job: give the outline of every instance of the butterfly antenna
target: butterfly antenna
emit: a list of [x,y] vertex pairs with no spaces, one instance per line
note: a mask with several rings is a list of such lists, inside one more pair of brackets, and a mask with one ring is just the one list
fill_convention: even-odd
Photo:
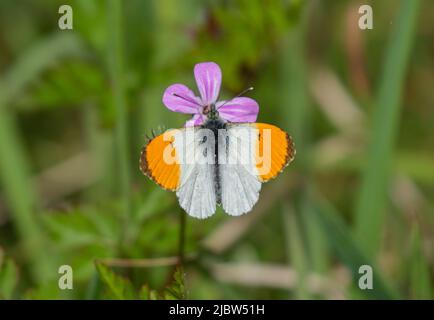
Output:
[[229,102],[236,98],[241,96],[250,91],[254,90],[254,87],[250,87],[242,91],[238,94],[229,100],[226,101],[226,102],[219,106],[219,108],[220,108]]

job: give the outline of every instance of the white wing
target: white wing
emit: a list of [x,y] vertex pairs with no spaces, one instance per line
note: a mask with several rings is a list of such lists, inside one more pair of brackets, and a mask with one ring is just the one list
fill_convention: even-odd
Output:
[[230,215],[237,216],[249,212],[258,200],[261,187],[261,183],[258,178],[258,173],[256,168],[255,151],[258,132],[255,128],[248,124],[246,125],[241,124],[233,125],[227,124],[227,130],[222,132],[218,140],[219,174],[220,178],[221,202],[223,209]]
[[215,175],[216,170],[215,161],[215,150],[214,136],[210,130],[205,130],[197,128],[188,128],[178,132],[175,136],[174,144],[180,163],[180,169],[181,175],[180,180],[180,184],[176,192],[181,207],[191,216],[201,219],[207,218],[215,213],[216,207],[216,198]]

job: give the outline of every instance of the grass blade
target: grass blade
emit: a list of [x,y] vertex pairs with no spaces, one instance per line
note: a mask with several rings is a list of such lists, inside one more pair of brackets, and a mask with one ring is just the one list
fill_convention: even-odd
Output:
[[415,225],[412,230],[411,245],[411,255],[409,261],[406,262],[409,266],[410,278],[410,288],[411,298],[416,299],[432,299],[432,291],[430,285],[431,282],[430,277],[430,266],[426,256],[425,257],[422,245],[421,233],[417,225]]
[[309,295],[306,289],[306,281],[307,265],[306,252],[303,239],[301,232],[301,226],[293,206],[285,203],[282,208],[282,212],[283,224],[285,232],[287,246],[287,255],[290,261],[297,273],[297,281],[295,293],[295,297],[298,299],[310,299]]
[[122,9],[122,1],[116,0],[109,1],[109,19],[108,19],[111,37],[109,52],[109,66],[112,85],[114,102],[116,106],[116,124],[115,128],[116,142],[116,155],[118,158],[118,176],[123,202],[123,208],[124,212],[123,219],[124,231],[120,236],[123,243],[131,215],[132,206],[131,201],[131,176],[128,131],[128,114],[126,104],[126,100],[124,74],[123,32]]
[[332,249],[340,259],[341,262],[347,266],[353,277],[353,283],[357,285],[360,275],[358,271],[361,265],[370,265],[373,269],[373,290],[360,290],[355,285],[355,295],[362,294],[369,299],[394,299],[398,298],[395,292],[391,290],[382,277],[379,270],[375,265],[372,260],[366,256],[356,240],[355,240],[345,222],[341,220],[339,213],[330,205],[324,202],[316,203],[313,216],[317,219],[318,223],[321,227],[328,243]]
[[380,83],[373,120],[373,124],[371,142],[369,146],[367,164],[363,173],[361,188],[356,203],[356,237],[362,240],[363,249],[371,256],[375,255],[379,247],[382,226],[384,219],[384,211],[386,204],[386,193],[392,159],[393,147],[397,131],[400,108],[400,101],[401,91],[412,41],[414,37],[417,17],[420,0],[409,1],[402,0],[399,13],[387,50],[384,62],[384,69]]

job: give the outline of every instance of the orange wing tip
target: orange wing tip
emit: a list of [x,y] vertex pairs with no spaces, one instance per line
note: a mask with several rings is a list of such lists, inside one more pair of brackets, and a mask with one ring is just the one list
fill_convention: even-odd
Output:
[[[274,138],[281,141],[281,143],[285,145],[285,152],[280,155],[276,153],[275,154],[276,150],[272,150],[271,157],[276,159],[280,158],[284,155],[283,161],[276,160],[278,163],[278,165],[265,174],[260,174],[259,178],[262,182],[266,182],[275,178],[294,160],[296,152],[295,145],[294,141],[291,136],[289,136],[287,132],[277,127],[271,125],[263,124],[259,124],[260,130],[268,127],[272,130],[279,134]],[[262,141],[259,141],[260,149],[262,145]]]
[[145,156],[146,144],[141,150],[139,162],[139,170],[146,176],[148,176],[147,165],[146,159]]
[[[140,154],[139,167],[140,171],[165,190],[174,191],[178,188],[180,177],[180,170],[179,165],[175,163],[170,165],[164,164],[163,156],[164,148],[173,142],[173,138],[171,141],[163,141],[163,134],[148,141],[142,149]],[[164,168],[159,167],[159,171],[156,170],[159,164]],[[152,145],[153,142],[157,145]]]
[[287,152],[285,160],[285,163],[281,171],[280,172],[286,167],[294,160],[296,153],[295,145],[294,141],[291,136],[289,136],[285,131],[286,136],[287,146]]
[[296,153],[295,145],[293,140],[291,136],[290,136],[286,133],[287,138],[286,139],[288,144],[286,156],[283,164],[279,170],[271,174],[263,175],[260,176],[261,182],[267,182],[276,178],[279,174],[283,172],[286,167],[294,160]]
[[[146,149],[149,144],[152,140],[151,138],[142,149],[140,154],[139,167],[139,168],[142,173],[143,174],[148,177],[156,183],[158,184],[158,183],[157,179],[153,176],[151,171],[149,168],[147,159],[146,154]],[[162,187],[164,186],[159,185]]]
[[285,132],[286,136],[287,144],[287,156],[285,160],[285,164],[284,167],[288,166],[294,159],[296,154],[296,150],[294,141],[290,135]]

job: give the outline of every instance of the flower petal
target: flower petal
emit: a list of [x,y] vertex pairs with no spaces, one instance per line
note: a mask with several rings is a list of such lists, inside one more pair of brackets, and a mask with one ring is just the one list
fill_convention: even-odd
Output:
[[197,113],[198,114],[194,114],[192,118],[185,123],[185,127],[197,126],[201,125],[204,121],[203,116],[201,114]]
[[181,84],[173,84],[166,89],[164,93],[162,101],[167,108],[171,110],[176,112],[193,114],[198,112],[198,108],[200,107],[200,99],[194,95],[193,91],[186,86]]
[[216,63],[212,62],[204,62],[195,65],[194,70],[194,74],[196,81],[202,100],[203,105],[205,106],[216,102],[219,94],[221,83],[222,75],[220,67]]
[[259,111],[259,107],[258,103],[254,100],[250,98],[246,97],[238,97],[233,99],[226,103],[225,101],[221,101],[216,104],[217,109],[221,118],[231,122],[255,122]]

